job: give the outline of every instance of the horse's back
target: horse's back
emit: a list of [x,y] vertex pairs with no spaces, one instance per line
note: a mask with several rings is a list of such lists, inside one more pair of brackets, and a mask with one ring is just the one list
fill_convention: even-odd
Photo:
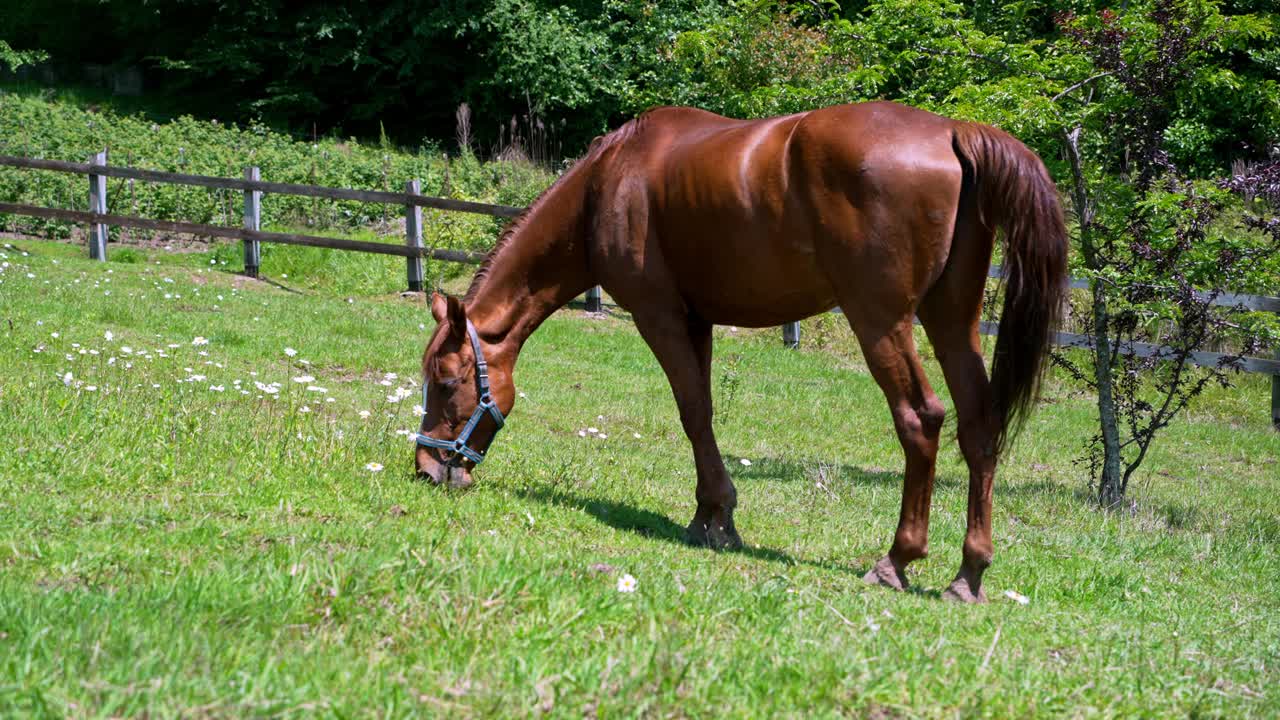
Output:
[[[768,325],[824,311],[837,304],[838,293],[831,276],[833,264],[903,263],[922,252],[915,237],[924,233],[931,267],[947,249],[938,245],[954,220],[961,168],[950,146],[953,121],[894,103],[866,103],[760,120],[736,120],[689,108],[659,108],[634,121],[608,160],[605,206],[643,208],[644,228],[612,242],[657,243],[664,266],[690,304],[711,321],[747,325]],[[654,253],[631,249],[648,258]]]

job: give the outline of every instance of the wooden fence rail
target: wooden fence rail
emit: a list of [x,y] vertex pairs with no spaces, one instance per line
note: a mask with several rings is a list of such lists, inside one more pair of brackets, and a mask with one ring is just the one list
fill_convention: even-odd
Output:
[[0,213],[7,213],[96,224],[138,228],[202,236],[317,247],[402,256],[408,258],[425,257],[454,262],[477,264],[483,260],[484,255],[453,250],[421,248],[384,243],[288,233],[271,232],[176,221],[165,221],[91,212],[46,208],[20,204],[0,203]]
[[[82,163],[0,155],[0,166],[86,175],[90,183],[88,212],[0,202],[0,213],[68,220],[89,225],[89,257],[104,262],[107,258],[107,229],[110,225],[242,240],[246,274],[257,277],[260,265],[260,243],[266,242],[405,256],[408,289],[415,292],[424,289],[422,258],[473,264],[482,262],[484,255],[447,249],[426,248],[423,244],[421,208],[482,214],[497,217],[516,217],[524,208],[420,195],[419,180],[408,181],[404,192],[373,191],[262,181],[258,167],[246,167],[243,179],[214,177],[109,166],[106,151],[96,154],[90,163]],[[263,193],[400,205],[406,209],[406,242],[401,245],[261,230],[261,206]],[[115,215],[107,213],[106,177],[242,191],[244,195],[244,222],[241,228]],[[1272,374],[1272,424],[1280,430],[1280,353],[1276,359],[1245,357],[1234,366],[1244,372]],[[1212,298],[1213,304],[1280,314],[1280,298],[1228,293]],[[1200,366],[1217,367],[1230,355],[1205,351],[1192,354],[1190,361]],[[1054,344],[1069,347],[1087,347],[1092,340],[1086,335],[1058,332]],[[1144,358],[1159,355],[1168,348],[1145,343],[1132,343],[1123,349]],[[800,327],[797,321],[782,326],[783,344],[794,349],[800,345]],[[603,309],[599,286],[589,289],[585,300],[588,312]],[[997,324],[983,321],[979,331],[986,335],[997,335]],[[1086,289],[1089,281],[1072,277],[1071,288]],[[992,267],[989,277],[1003,277],[1002,268]]]
[[523,212],[523,208],[396,192],[360,190],[254,180],[203,176],[161,171],[145,170],[106,165],[106,153],[99,153],[93,163],[80,163],[0,155],[0,166],[6,166],[95,176],[127,178],[169,184],[178,184],[217,189],[225,189],[339,200],[417,206],[502,217],[514,217]]

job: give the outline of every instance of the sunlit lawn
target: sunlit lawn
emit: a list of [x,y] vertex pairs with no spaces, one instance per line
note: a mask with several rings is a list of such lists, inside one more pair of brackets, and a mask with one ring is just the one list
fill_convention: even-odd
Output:
[[[682,544],[683,528],[694,511],[692,462],[665,379],[623,314],[596,320],[569,309],[552,318],[527,346],[516,376],[522,398],[471,492],[445,491],[414,480],[410,463],[418,360],[433,321],[421,302],[306,275],[308,251],[269,257],[264,270],[300,294],[232,276],[206,254],[123,254],[136,262],[92,264],[74,246],[15,240],[0,262],[0,477],[0,716],[695,716],[1276,716],[1280,711],[1280,434],[1268,429],[1266,378],[1245,376],[1236,390],[1216,391],[1161,439],[1133,489],[1136,506],[1124,513],[1101,513],[1087,502],[1085,469],[1074,463],[1091,431],[1089,397],[1057,382],[1002,466],[995,494],[996,562],[987,576],[991,604],[966,608],[937,599],[959,563],[967,474],[952,441],[941,455],[930,556],[915,568],[916,592],[898,594],[862,585],[860,575],[886,549],[897,517],[902,459],[881,394],[840,336],[826,350],[784,351],[775,332],[720,331],[716,352],[717,433],[739,488],[744,552],[718,554]],[[636,592],[618,592],[624,573],[636,578]]]

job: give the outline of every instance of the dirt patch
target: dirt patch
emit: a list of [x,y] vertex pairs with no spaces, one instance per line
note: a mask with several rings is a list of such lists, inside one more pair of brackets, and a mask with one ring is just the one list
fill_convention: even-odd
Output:
[[[122,227],[108,245],[108,255],[113,247],[181,253],[207,252],[212,246],[212,238],[182,233],[145,232]],[[9,241],[31,239],[61,242],[68,244],[87,245],[87,230],[82,227],[71,227],[68,231],[55,234],[43,235],[22,234],[9,232],[0,232],[0,237]]]

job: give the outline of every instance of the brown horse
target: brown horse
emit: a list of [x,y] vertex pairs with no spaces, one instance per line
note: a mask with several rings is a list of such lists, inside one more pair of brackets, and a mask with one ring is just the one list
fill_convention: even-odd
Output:
[[[959,443],[970,471],[967,526],[960,571],[945,594],[966,601],[984,600],[981,579],[992,558],[991,495],[996,460],[1035,396],[1047,345],[1065,290],[1068,241],[1056,190],[1040,159],[1018,140],[990,126],[956,121],[897,104],[878,102],[834,107],[772,119],[741,121],[690,108],[656,108],[593,143],[589,151],[504,232],[462,300],[434,295],[431,309],[438,324],[423,357],[425,408],[415,459],[418,472],[436,481],[464,485],[516,400],[512,372],[523,343],[549,315],[597,283],[628,311],[668,377],[695,458],[697,511],[688,529],[690,541],[722,549],[741,546],[732,515],[738,499],[712,432],[711,368],[713,324],[771,327],[841,306],[887,399],[906,460],[902,511],[891,549],[867,574],[866,581],[900,589],[907,587],[906,564],[925,556],[936,453],[945,411],[925,375],[913,341],[913,317],[918,316],[935,350],[956,407]],[[977,330],[996,229],[1003,230],[1007,276],[991,381],[985,371]]]

